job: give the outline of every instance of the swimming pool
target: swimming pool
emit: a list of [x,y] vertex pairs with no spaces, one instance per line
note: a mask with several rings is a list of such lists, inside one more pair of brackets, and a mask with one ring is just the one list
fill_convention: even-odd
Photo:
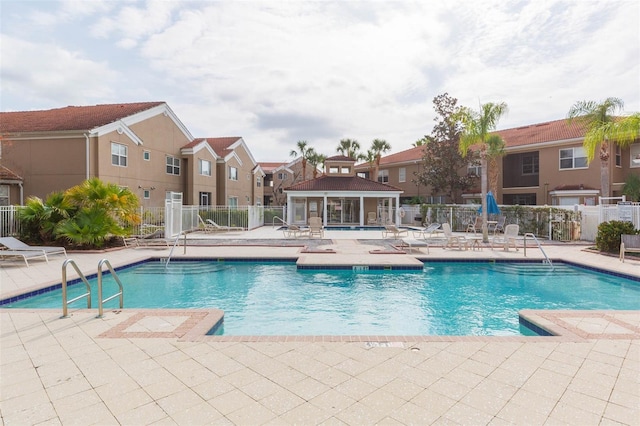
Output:
[[[522,309],[640,309],[640,283],[629,279],[583,269],[565,264],[557,264],[554,272],[540,263],[467,262],[428,262],[421,271],[298,270],[294,262],[257,263],[206,261],[175,261],[166,268],[158,260],[119,270],[118,274],[124,286],[124,308],[216,308],[224,310],[224,324],[214,333],[225,335],[517,335],[526,332],[519,326],[518,311]],[[11,308],[61,308],[61,290],[56,290],[4,305]],[[116,284],[110,275],[104,276],[105,296],[116,292]],[[84,292],[84,285],[74,285],[69,288],[69,298]],[[70,309],[83,308],[83,302],[76,302]],[[105,308],[118,306],[115,300],[105,304]]]

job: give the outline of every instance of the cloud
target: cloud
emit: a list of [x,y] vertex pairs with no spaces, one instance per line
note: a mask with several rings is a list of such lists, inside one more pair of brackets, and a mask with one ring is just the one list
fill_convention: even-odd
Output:
[[115,99],[112,83],[118,79],[118,74],[110,70],[104,61],[99,62],[83,57],[80,53],[72,52],[51,44],[34,44],[2,34],[2,43],[0,43],[0,53],[2,60],[0,71],[2,83],[3,97],[7,95],[16,96],[32,103],[32,108],[51,104],[61,106],[68,104],[85,104],[94,100]]
[[[640,28],[640,5],[635,1],[578,2],[561,0],[428,2],[403,0],[379,2],[283,1],[202,2],[161,1],[47,2],[35,9],[30,2],[3,3],[2,83],[3,105],[23,104],[56,107],[66,103],[127,102],[165,99],[195,136],[244,136],[257,159],[278,160],[279,151],[286,158],[297,140],[305,139],[321,153],[333,154],[340,138],[358,139],[365,149],[373,138],[385,138],[396,153],[431,131],[434,117],[432,98],[447,91],[462,104],[476,109],[479,102],[506,101],[511,111],[498,125],[503,128],[563,118],[574,101],[617,96],[625,100],[628,111],[640,111]],[[38,31],[23,32],[26,25],[37,25]]]

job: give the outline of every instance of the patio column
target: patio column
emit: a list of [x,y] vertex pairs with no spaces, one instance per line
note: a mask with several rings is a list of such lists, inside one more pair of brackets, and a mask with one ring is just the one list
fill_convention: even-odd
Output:
[[287,207],[286,222],[288,223],[292,223],[293,216],[292,218],[293,211],[292,200],[291,194],[287,193]]
[[327,227],[327,212],[328,208],[327,199],[327,194],[325,193],[323,197],[323,226]]
[[364,203],[364,197],[362,194],[360,197],[360,216],[359,220],[360,222],[360,226],[364,226],[365,225],[364,220],[365,220]]
[[401,223],[401,219],[398,213],[399,213],[400,206],[399,202],[400,198],[399,194],[397,195],[396,196],[396,219],[395,221],[397,226],[399,227]]

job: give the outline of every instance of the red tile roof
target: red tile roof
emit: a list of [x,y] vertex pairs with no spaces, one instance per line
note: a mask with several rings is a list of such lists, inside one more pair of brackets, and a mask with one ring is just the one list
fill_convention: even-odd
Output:
[[401,189],[385,184],[373,181],[356,176],[345,177],[335,176],[327,176],[325,175],[318,178],[305,181],[296,184],[284,189],[292,191],[396,191],[404,192]]
[[140,102],[138,103],[116,104],[108,104],[89,106],[69,106],[57,109],[34,111],[0,112],[0,133],[31,132],[65,131],[74,130],[90,130],[146,110],[164,104],[164,102]]
[[352,158],[347,156],[341,155],[334,155],[336,156],[327,157],[325,161],[356,161]]
[[20,181],[24,180],[21,177],[9,169],[4,166],[0,165],[0,179],[11,180]]
[[574,120],[569,124],[568,120],[563,119],[549,122],[535,124],[497,131],[496,134],[498,134],[505,140],[507,148],[540,143],[559,141],[581,138],[586,134],[584,123]]
[[190,148],[204,141],[208,143],[217,155],[221,157],[225,157],[229,153],[228,150],[231,145],[238,141],[242,137],[222,137],[212,138],[198,138],[187,144],[182,148]]
[[270,172],[279,167],[284,166],[285,166],[290,163],[280,162],[259,162],[258,165],[266,172]]

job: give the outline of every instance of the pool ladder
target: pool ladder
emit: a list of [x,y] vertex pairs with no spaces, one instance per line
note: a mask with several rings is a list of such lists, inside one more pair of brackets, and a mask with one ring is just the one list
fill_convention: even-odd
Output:
[[[68,305],[83,298],[87,297],[87,309],[91,309],[91,288],[89,282],[72,259],[66,259],[62,265],[62,308],[63,312],[62,317],[64,318],[68,316]],[[123,286],[117,274],[107,259],[101,259],[98,264],[97,278],[98,296],[98,318],[103,317],[103,304],[119,296],[119,308],[123,309]],[[70,300],[67,297],[67,266],[72,265],[80,279],[84,282],[87,290],[84,294],[78,296]],[[103,265],[106,265],[119,287],[119,292],[104,299],[102,298],[103,292],[102,277],[103,269]]]
[[538,247],[541,251],[544,256],[544,258],[543,263],[547,263],[553,271],[555,269],[550,258],[549,258],[536,237],[533,233],[525,233],[524,236],[524,255],[526,258],[526,245],[527,237],[531,237],[536,243]]

